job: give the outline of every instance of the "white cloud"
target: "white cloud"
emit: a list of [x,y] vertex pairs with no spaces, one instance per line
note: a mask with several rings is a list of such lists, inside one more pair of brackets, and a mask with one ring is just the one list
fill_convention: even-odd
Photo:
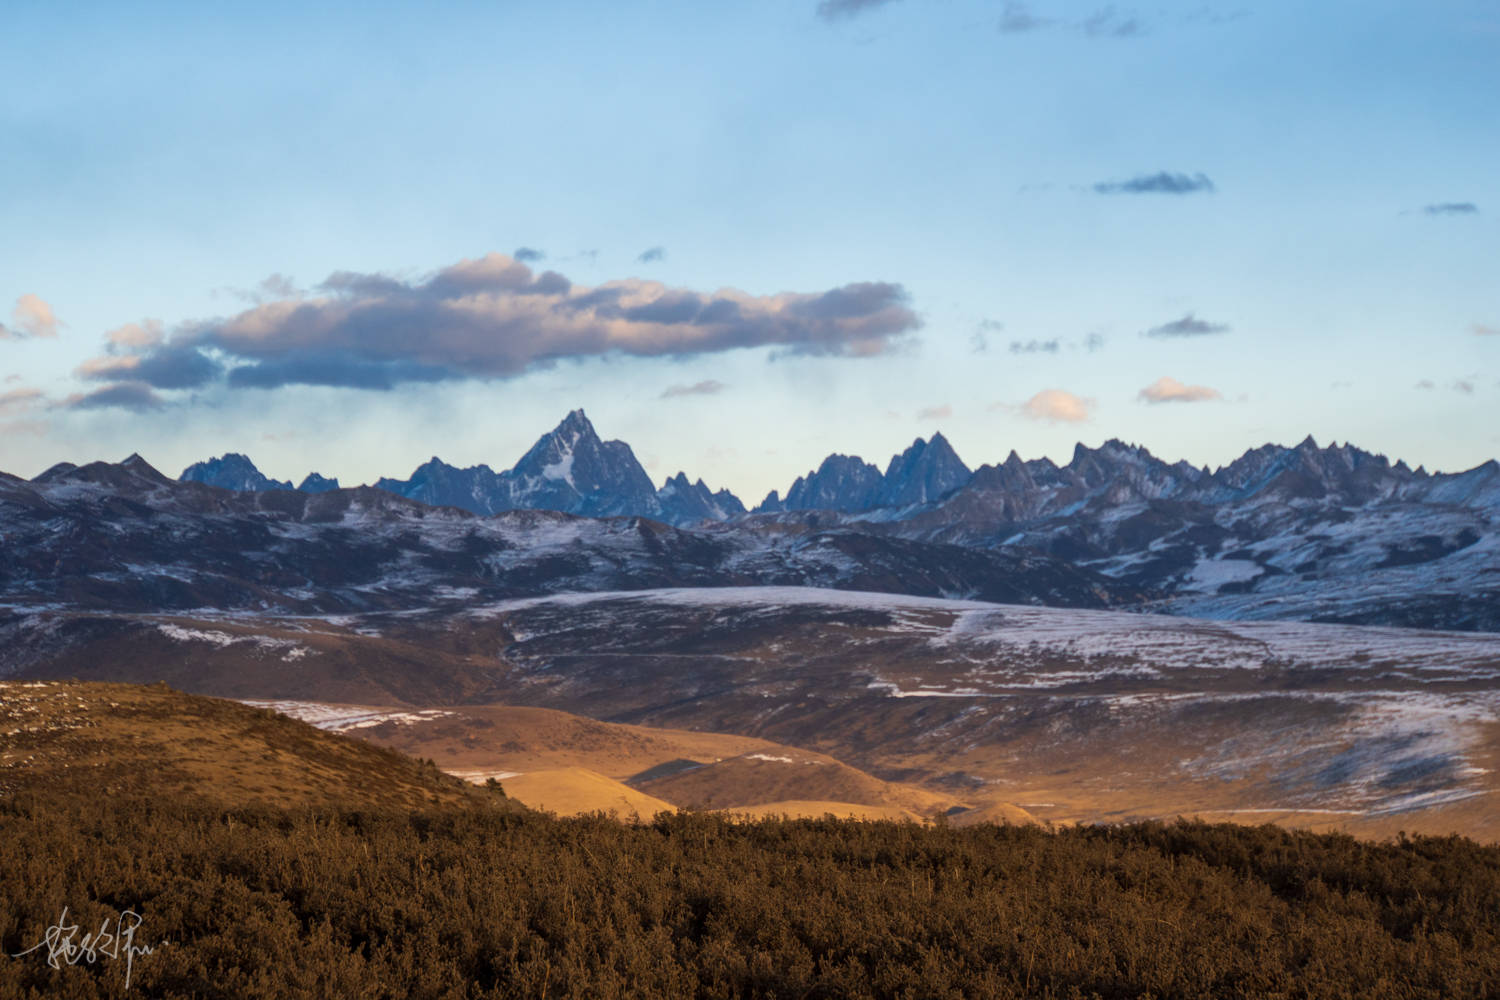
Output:
[[1154,404],[1168,402],[1191,402],[1221,399],[1222,395],[1218,390],[1205,386],[1184,384],[1168,376],[1162,376],[1150,385],[1139,391],[1137,399]]
[[0,339],[33,337],[44,338],[56,337],[60,323],[51,305],[36,295],[28,293],[18,298],[12,312],[11,326],[0,324]]
[[148,319],[140,323],[128,323],[107,332],[105,336],[106,341],[111,349],[139,350],[159,345],[163,340],[163,329],[160,321]]
[[1020,412],[1031,419],[1045,421],[1074,423],[1087,421],[1097,403],[1092,399],[1081,397],[1060,389],[1046,389],[1035,394],[1020,407]]
[[664,399],[698,395],[715,395],[723,391],[726,387],[724,383],[712,379],[701,381],[690,385],[684,384],[674,384],[663,391],[660,398]]

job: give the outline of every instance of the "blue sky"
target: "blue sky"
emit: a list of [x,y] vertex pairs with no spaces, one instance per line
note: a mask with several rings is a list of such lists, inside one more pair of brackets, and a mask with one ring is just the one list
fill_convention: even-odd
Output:
[[428,456],[505,468],[570,409],[583,405],[603,435],[629,441],[657,481],[681,469],[754,501],[837,450],[880,462],[939,428],[972,466],[1122,437],[1165,457],[1217,465],[1264,441],[1344,440],[1436,469],[1470,468],[1500,451],[1500,6],[1493,2],[1264,4],[999,3],[938,0],[786,3],[256,5],[233,14],[204,5],[9,4],[0,44],[0,220],[0,470],[31,476],[58,460],[119,459],[136,450],[171,474],[207,455],[241,450],[279,479],[317,470],[350,483],[405,473]]

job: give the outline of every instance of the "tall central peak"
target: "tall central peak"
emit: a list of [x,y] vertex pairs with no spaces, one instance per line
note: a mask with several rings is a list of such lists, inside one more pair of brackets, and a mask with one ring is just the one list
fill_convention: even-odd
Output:
[[891,459],[875,499],[875,506],[901,506],[935,500],[968,482],[973,473],[961,460],[945,437],[938,431],[927,442],[919,438],[905,451]]

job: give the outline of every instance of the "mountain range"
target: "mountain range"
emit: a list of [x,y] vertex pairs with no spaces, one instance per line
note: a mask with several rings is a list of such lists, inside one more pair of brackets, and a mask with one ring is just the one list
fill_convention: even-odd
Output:
[[[656,488],[626,442],[602,440],[582,409],[573,411],[552,431],[540,438],[512,468],[498,473],[485,464],[460,469],[435,457],[417,467],[407,479],[380,478],[375,487],[432,506],[450,506],[482,515],[525,509],[550,510],[592,517],[635,515],[680,525],[709,519],[721,521],[745,512],[743,504],[727,490],[712,491],[700,480],[691,484],[682,472]],[[231,453],[187,467],[179,479],[240,491],[291,490],[293,485],[265,477],[245,455]],[[312,473],[296,488],[303,492],[320,492],[338,488],[338,481]]]
[[0,478],[0,525],[11,566],[0,572],[0,596],[95,593],[131,607],[245,605],[328,610],[407,605],[433,592],[505,595],[660,586],[791,584],[1082,606],[1126,606],[1213,618],[1282,618],[1500,632],[1500,466],[1493,460],[1463,473],[1434,475],[1350,446],[1264,445],[1217,470],[1161,461],[1144,448],[1112,440],[1095,449],[1079,445],[1067,465],[1017,456],[970,471],[941,434],[915,443],[881,470],[857,457],[836,454],[749,513],[736,497],[678,474],[655,489],[627,443],[601,440],[582,410],[576,410],[505,472],[427,462],[410,477],[347,490],[314,473],[297,489],[263,476],[246,457],[233,454],[192,466],[174,483],[135,456],[120,465],[55,466],[31,481]]
[[[1078,443],[1070,463],[1060,466],[1045,458],[1025,461],[1013,450],[1003,462],[970,470],[940,432],[892,457],[884,471],[856,456],[833,454],[792,484],[783,497],[774,489],[753,510],[754,514],[824,511],[921,522],[963,520],[962,512],[981,505],[988,521],[1009,527],[1098,502],[1116,505],[1166,500],[1218,506],[1261,500],[1276,502],[1334,501],[1347,505],[1406,502],[1467,507],[1500,507],[1500,464],[1493,460],[1460,474],[1432,474],[1346,444],[1320,448],[1311,435],[1295,447],[1263,444],[1216,471],[1158,459],[1143,447],[1112,439],[1093,449]],[[602,440],[581,408],[536,442],[511,469],[499,472],[484,464],[459,469],[434,456],[405,479],[379,478],[375,487],[432,506],[451,506],[482,515],[522,509],[551,510],[591,517],[642,516],[677,525],[729,520],[745,514],[748,507],[728,489],[714,490],[680,472],[655,488],[627,442]],[[266,478],[245,455],[230,453],[188,466],[178,479],[239,491],[292,490],[292,482]],[[340,488],[337,480],[312,472],[295,489],[309,494]]]
[[[581,408],[539,439],[512,468],[498,472],[485,464],[460,469],[434,456],[405,479],[379,478],[375,487],[433,506],[451,506],[482,515],[522,509],[543,509],[594,517],[634,515],[681,526],[706,521],[725,521],[746,513],[746,505],[728,489],[712,490],[700,479],[692,483],[682,471],[655,488],[627,442],[602,440]],[[834,455],[793,483],[784,500],[774,490],[755,509],[756,513],[807,510],[858,511],[931,502],[966,484],[973,474],[939,432],[929,441],[917,440],[903,453],[892,458],[885,473],[856,457]],[[230,453],[188,466],[178,478],[239,491],[292,490],[292,483],[266,477],[242,454]],[[338,481],[311,472],[296,489],[313,493],[338,488]]]

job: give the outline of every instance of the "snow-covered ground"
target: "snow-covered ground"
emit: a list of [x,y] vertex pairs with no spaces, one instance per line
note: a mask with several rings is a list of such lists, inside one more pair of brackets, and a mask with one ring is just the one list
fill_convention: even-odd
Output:
[[344,732],[377,726],[388,722],[400,725],[408,725],[453,716],[453,712],[436,709],[414,710],[392,710],[314,702],[275,700],[242,700],[244,704],[273,710],[328,731]]

